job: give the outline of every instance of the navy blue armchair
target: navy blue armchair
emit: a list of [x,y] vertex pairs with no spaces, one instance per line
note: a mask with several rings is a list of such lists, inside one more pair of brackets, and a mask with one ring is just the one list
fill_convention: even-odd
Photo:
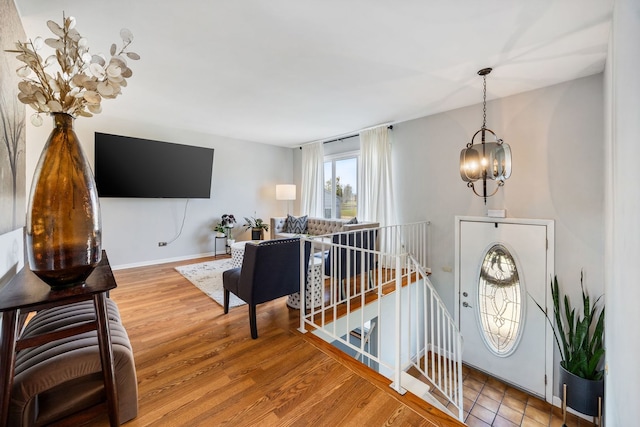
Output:
[[[227,314],[229,309],[229,292],[233,293],[248,304],[251,335],[253,339],[257,338],[256,305],[300,291],[300,238],[287,239],[269,240],[256,245],[252,244],[246,244],[242,267],[229,270],[223,272],[224,303],[224,313]],[[305,248],[305,284],[307,278],[310,249],[310,244],[306,241]]]

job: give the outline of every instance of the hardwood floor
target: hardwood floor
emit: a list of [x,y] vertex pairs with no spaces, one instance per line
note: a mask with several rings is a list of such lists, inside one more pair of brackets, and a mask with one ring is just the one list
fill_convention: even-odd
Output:
[[[259,338],[253,341],[250,336],[247,306],[233,308],[224,316],[222,308],[176,272],[173,267],[190,263],[183,262],[115,271],[118,287],[110,294],[119,306],[123,321],[133,346],[139,386],[139,415],[128,426],[156,426],[273,425],[382,426],[403,425],[426,426],[458,426],[462,424],[408,393],[402,397],[390,388],[388,380],[311,335],[297,332],[299,319],[297,311],[288,309],[283,298],[258,306],[257,318]],[[106,418],[94,421],[91,425],[108,425]],[[190,262],[201,262],[207,259],[197,259]]]

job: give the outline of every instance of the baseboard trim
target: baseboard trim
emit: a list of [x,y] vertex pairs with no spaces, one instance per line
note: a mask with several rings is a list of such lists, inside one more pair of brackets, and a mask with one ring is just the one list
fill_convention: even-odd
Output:
[[223,255],[226,253],[223,251],[221,252],[211,252],[198,254],[194,254],[185,256],[168,258],[145,261],[136,263],[124,264],[112,266],[112,270],[120,270],[124,269],[149,266],[167,263],[183,261],[214,256],[219,255]]

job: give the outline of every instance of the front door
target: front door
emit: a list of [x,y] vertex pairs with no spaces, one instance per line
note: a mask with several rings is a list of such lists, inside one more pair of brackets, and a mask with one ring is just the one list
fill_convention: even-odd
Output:
[[491,219],[485,218],[457,218],[456,271],[457,275],[459,323],[464,345],[462,362],[547,400],[551,399],[551,375],[553,351],[550,331],[544,315],[532,299],[546,306],[550,278],[552,274],[553,256],[547,248],[553,248],[553,221]]

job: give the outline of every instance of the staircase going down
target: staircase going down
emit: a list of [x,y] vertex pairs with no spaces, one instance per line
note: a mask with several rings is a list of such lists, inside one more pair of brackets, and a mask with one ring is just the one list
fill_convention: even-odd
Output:
[[[313,259],[309,268],[309,277],[322,277],[322,280],[312,280],[306,285],[301,273],[301,291],[300,332],[311,332],[380,373],[392,381],[391,386],[396,392],[403,394],[408,391],[462,421],[463,417],[462,374],[462,340],[456,324],[429,279],[428,258],[429,250],[429,222],[383,227],[302,239],[301,243],[310,242]],[[320,300],[311,297],[319,293],[325,297]]]

